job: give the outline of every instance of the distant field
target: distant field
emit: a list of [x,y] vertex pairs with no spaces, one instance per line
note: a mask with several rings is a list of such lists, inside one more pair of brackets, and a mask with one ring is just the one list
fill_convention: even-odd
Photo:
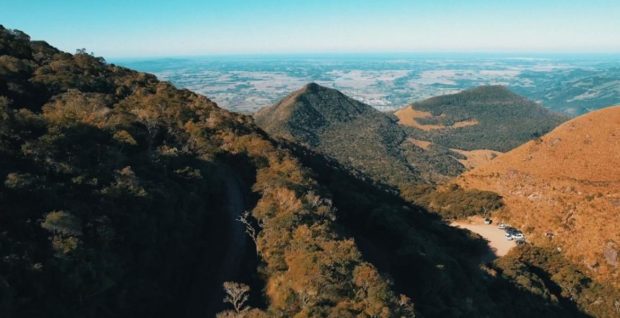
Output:
[[223,107],[240,112],[253,112],[260,108],[274,103],[291,92],[312,81],[325,86],[338,89],[350,96],[382,110],[393,110],[414,101],[482,85],[497,84],[509,86],[512,91],[541,103],[551,109],[571,114],[579,114],[610,105],[620,103],[620,57],[607,55],[587,56],[540,56],[528,57],[509,55],[401,55],[385,55],[247,56],[173,58],[114,60],[110,62],[158,75],[160,79],[170,81],[176,85],[208,96]]

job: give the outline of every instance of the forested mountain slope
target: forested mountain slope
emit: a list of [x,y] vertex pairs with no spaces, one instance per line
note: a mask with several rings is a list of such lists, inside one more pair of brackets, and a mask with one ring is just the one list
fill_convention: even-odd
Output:
[[[478,263],[486,245],[478,238],[444,224],[440,219],[401,199],[394,193],[355,175],[333,160],[299,145],[276,141],[254,125],[251,117],[225,111],[205,97],[157,80],[154,76],[111,65],[82,51],[74,55],[59,51],[43,42],[31,41],[25,33],[0,27],[0,258],[0,317],[209,317],[232,306],[221,304],[223,282],[230,280],[250,285],[250,298],[242,312],[222,311],[220,317],[414,317],[479,317],[582,316],[569,298],[542,282],[538,293],[522,288],[504,265]],[[234,220],[244,215],[249,227],[245,228]],[[252,235],[240,236],[245,229]]]
[[[255,225],[260,224],[260,232],[256,238],[265,299],[253,301],[263,308],[250,311],[253,316],[291,316],[298,314],[313,316],[411,316],[411,303],[393,294],[387,281],[368,263],[363,260],[353,241],[337,235],[333,224],[335,210],[317,188],[316,182],[289,152],[280,148],[252,123],[251,118],[223,110],[206,98],[174,87],[151,76],[112,65],[81,51],[74,55],[59,51],[43,42],[31,41],[25,33],[0,28],[0,201],[0,310],[2,317],[96,317],[178,316],[190,307],[198,307],[197,317],[214,310],[187,303],[193,299],[221,298],[222,279],[251,279],[257,268],[240,277],[220,277],[220,263],[227,253],[219,248],[221,241],[232,239],[227,184],[231,177],[242,179],[245,186],[238,191],[246,194]],[[193,290],[212,290],[215,294],[191,295]],[[208,284],[210,288],[187,288],[195,283]],[[237,177],[226,173],[237,170]]]
[[439,96],[418,102],[399,110],[395,114],[402,126],[411,127],[410,131],[416,139],[427,141],[446,147],[467,150],[474,150],[485,149],[505,152],[546,133],[567,119],[567,116],[551,112],[533,102],[514,93],[502,86],[482,86],[454,94]]
[[438,180],[450,176],[454,176],[463,171],[463,166],[451,155],[455,155],[444,149],[424,149],[411,142],[407,133],[396,123],[395,119],[380,112],[370,106],[349,97],[336,90],[312,83],[291,94],[275,105],[262,109],[255,114],[256,123],[272,135],[284,138],[302,144],[336,159],[345,165],[363,172],[379,181],[395,186],[405,183],[419,183]]

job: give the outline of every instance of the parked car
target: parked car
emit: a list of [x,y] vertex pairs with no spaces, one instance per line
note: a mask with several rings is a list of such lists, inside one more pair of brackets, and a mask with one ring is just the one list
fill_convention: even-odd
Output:
[[506,229],[508,226],[508,224],[502,223],[501,222],[498,226],[499,229]]
[[488,225],[492,223],[492,220],[488,218],[485,218],[484,223]]

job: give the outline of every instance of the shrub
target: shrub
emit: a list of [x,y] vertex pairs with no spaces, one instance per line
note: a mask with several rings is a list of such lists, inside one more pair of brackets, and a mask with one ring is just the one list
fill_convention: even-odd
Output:
[[501,196],[493,192],[474,189],[462,189],[458,184],[451,184],[446,186],[437,188],[426,186],[416,186],[405,188],[400,192],[407,200],[421,204],[430,210],[439,214],[446,219],[453,219],[464,218],[476,215],[487,217],[494,211],[502,207],[503,203]]

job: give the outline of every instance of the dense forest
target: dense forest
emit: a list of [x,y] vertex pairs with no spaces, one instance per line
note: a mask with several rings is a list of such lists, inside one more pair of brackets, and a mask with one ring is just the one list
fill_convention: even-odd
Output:
[[434,182],[455,176],[464,171],[463,165],[454,157],[459,155],[442,147],[435,147],[424,149],[415,145],[408,140],[409,136],[406,130],[398,124],[394,118],[368,105],[347,96],[337,90],[310,83],[286,97],[273,106],[263,108],[255,114],[256,123],[272,136],[281,138],[301,144],[334,158],[347,167],[363,172],[374,179],[395,186],[405,184]]
[[[307,169],[252,124],[250,118],[222,110],[206,98],[157,80],[154,76],[124,69],[81,51],[73,55],[61,52],[43,42],[32,41],[22,32],[0,28],[0,163],[0,173],[4,181],[0,187],[0,296],[0,311],[3,317],[113,317],[205,315],[217,308],[200,308],[223,298],[222,279],[238,278],[258,289],[259,298],[252,301],[263,309],[244,310],[254,316],[413,316],[412,302],[393,293],[387,280],[369,263],[364,261],[353,240],[339,236],[333,228],[335,208],[318,190]],[[239,198],[229,189],[232,182],[244,198],[244,209],[252,210],[248,223],[260,230],[247,252],[235,257],[261,259],[248,273],[226,275],[232,262],[222,242],[237,240],[229,214],[229,206],[239,205]]]
[[[157,80],[154,76],[112,65],[82,50],[70,55],[43,42],[31,40],[25,33],[0,27],[0,244],[0,317],[197,317],[307,317],[536,317],[579,317],[586,306],[552,285],[528,286],[521,283],[530,272],[515,267],[516,262],[479,263],[487,245],[480,238],[446,225],[439,217],[402,199],[398,192],[305,147],[273,139],[255,125],[250,117],[225,111],[205,97]],[[498,198],[484,194],[492,205]]]

